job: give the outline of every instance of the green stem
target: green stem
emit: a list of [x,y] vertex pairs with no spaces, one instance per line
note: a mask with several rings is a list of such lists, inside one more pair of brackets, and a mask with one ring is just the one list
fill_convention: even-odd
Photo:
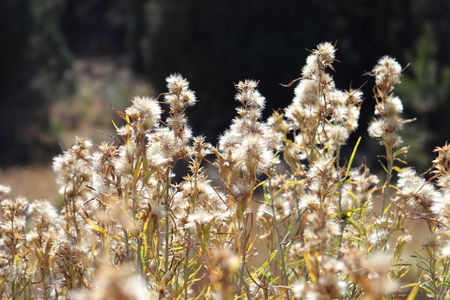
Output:
[[128,230],[124,229],[123,228],[123,232],[125,240],[125,250],[126,260],[129,261],[130,261],[131,257],[130,251],[129,238]]
[[[270,204],[272,212],[273,218],[272,216],[273,224],[273,225],[275,229],[281,257],[281,267],[282,275],[281,284],[285,286],[288,286],[288,278],[286,269],[285,254],[285,247],[283,244],[283,240],[281,237],[279,227],[276,220],[276,212],[275,208],[274,201],[273,189],[270,188]],[[286,290],[287,299],[290,299],[290,291],[291,290],[287,289]],[[269,187],[271,187],[272,186],[271,181],[271,177],[269,177]]]
[[[242,224],[242,236],[240,237],[241,247],[241,255],[242,259],[240,267],[240,281],[241,283],[244,287],[247,298],[248,300],[252,299],[249,292],[249,288],[245,280],[244,275],[246,263],[247,241],[247,229],[248,231],[246,217],[244,217],[239,221],[238,234],[239,235],[241,231],[240,229]],[[243,216],[247,216],[246,215],[244,210]]]
[[184,284],[184,299],[187,300],[188,298],[188,286],[187,282],[188,274],[189,254],[190,247],[191,243],[191,235],[188,231],[187,242],[188,247],[186,249],[186,254],[185,261],[183,269],[183,273],[184,279],[186,281]]
[[386,147],[387,163],[388,161],[387,171],[387,175],[384,187],[384,191],[383,195],[381,211],[381,217],[383,217],[389,195],[390,182],[391,182],[394,159],[392,152],[392,148],[388,147]]
[[137,267],[139,275],[143,275],[143,270],[142,253],[142,241],[140,236],[139,238],[139,234],[138,232],[137,241]]
[[[446,286],[448,285],[440,285],[440,299],[443,296],[447,295],[449,289],[450,288]],[[449,259],[445,258],[444,266],[443,269],[442,274],[449,274]],[[444,299],[443,297],[442,299]]]
[[434,297],[437,298],[437,288],[438,284],[435,282],[437,282],[436,273],[436,262],[435,255],[435,251],[434,249],[430,251],[432,251],[432,255],[430,255],[430,273],[432,286],[434,294]]

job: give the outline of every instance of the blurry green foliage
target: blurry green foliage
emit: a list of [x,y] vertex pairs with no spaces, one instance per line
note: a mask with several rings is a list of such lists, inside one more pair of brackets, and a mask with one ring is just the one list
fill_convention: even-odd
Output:
[[418,172],[425,172],[431,165],[431,161],[435,155],[431,151],[437,146],[442,146],[446,140],[450,139],[448,129],[450,125],[450,119],[446,116],[449,112],[448,102],[450,99],[450,67],[439,63],[437,55],[439,47],[439,43],[432,24],[426,23],[420,36],[413,49],[406,50],[405,57],[410,63],[401,80],[403,82],[397,86],[395,92],[398,93],[402,100],[405,108],[405,113],[408,118],[417,118],[414,122],[404,125],[403,138],[406,145],[411,145],[408,157],[408,161],[413,165],[417,166]]

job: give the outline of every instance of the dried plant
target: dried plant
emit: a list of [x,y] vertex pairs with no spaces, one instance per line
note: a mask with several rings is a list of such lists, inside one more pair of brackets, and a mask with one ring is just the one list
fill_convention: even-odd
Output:
[[[416,174],[413,168],[399,168],[396,163],[402,163],[408,147],[397,149],[401,142],[399,131],[405,122],[400,116],[403,109],[401,100],[393,94],[394,86],[400,82],[402,68],[393,58],[383,57],[369,74],[375,77],[375,117],[369,126],[369,134],[385,146],[386,176],[381,180],[364,165],[353,166],[360,138],[350,157],[341,157],[341,148],[357,128],[362,97],[361,90],[338,90],[329,72],[334,70],[336,48],[331,43],[323,43],[310,53],[299,79],[293,80],[289,86],[297,82],[292,103],[283,110],[276,111],[265,121],[262,116],[266,101],[258,90],[258,81],[246,80],[236,84],[237,115],[214,147],[201,136],[193,137],[186,115],[187,108],[195,104],[197,100],[186,79],[176,73],[166,78],[168,91],[157,98],[135,97],[124,111],[114,109],[123,120],[123,124],[115,125],[119,138],[94,146],[88,139],[78,138],[72,147],[54,159],[53,166],[64,202],[59,209],[49,201],[5,198],[9,191],[8,187],[0,186],[0,242],[0,293],[4,299],[364,299],[399,299],[402,288],[409,288],[404,294],[411,300],[420,292],[436,299],[449,299],[450,238],[450,148],[448,144],[436,149],[438,156],[433,162],[430,180]],[[408,223],[426,222],[430,234],[423,244],[424,252],[405,257],[404,250],[412,238]],[[414,258],[422,274],[416,279],[406,276],[414,263]],[[381,210],[374,209],[380,203]]]

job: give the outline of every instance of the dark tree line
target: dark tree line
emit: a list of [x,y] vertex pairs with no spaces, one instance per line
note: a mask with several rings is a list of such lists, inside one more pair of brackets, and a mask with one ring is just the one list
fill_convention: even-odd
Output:
[[64,8],[63,1],[57,0],[34,1],[22,0],[3,0],[0,11],[0,99],[1,107],[0,130],[0,166],[4,165],[41,159],[48,153],[54,153],[57,144],[52,141],[49,133],[52,129],[48,121],[48,109],[50,102],[73,91],[73,80],[71,72],[72,55],[63,36],[60,31],[60,16]]

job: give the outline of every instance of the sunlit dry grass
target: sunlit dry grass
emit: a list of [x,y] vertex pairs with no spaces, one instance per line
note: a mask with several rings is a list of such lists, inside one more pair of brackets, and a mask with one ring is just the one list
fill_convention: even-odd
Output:
[[55,181],[56,177],[51,167],[39,166],[30,166],[28,167],[13,167],[0,170],[0,183],[11,187],[11,191],[9,197],[23,196],[29,199],[55,199],[58,195],[58,190],[59,188]]

